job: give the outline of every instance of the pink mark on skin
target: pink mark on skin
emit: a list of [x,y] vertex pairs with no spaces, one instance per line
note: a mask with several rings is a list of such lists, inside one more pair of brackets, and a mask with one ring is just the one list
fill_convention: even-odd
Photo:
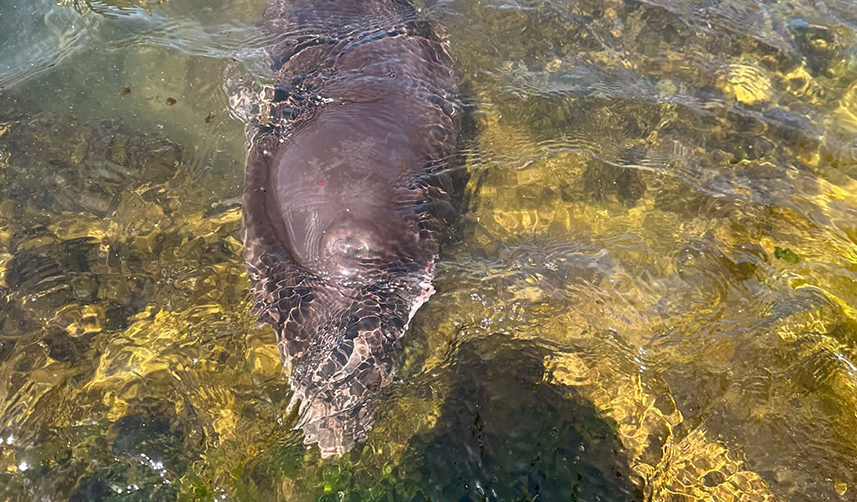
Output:
[[324,181],[320,181],[317,183],[319,187],[325,186],[325,182]]
[[[424,272],[423,282],[429,283],[431,276],[431,267],[432,263],[430,260],[426,265]],[[423,289],[420,294],[420,298],[425,298],[425,299],[433,293],[433,290],[430,286],[429,288]]]

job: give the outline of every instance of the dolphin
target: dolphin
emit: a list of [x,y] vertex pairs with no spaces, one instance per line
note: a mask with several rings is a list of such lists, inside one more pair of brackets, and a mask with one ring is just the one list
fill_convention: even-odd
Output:
[[461,106],[457,98],[457,78],[441,29],[421,18],[417,9],[406,0],[278,0],[269,5],[259,26],[273,42],[266,48],[274,83],[265,89],[256,117],[249,126],[243,197],[242,239],[256,314],[275,329],[281,357],[290,374],[292,397],[288,408],[296,410],[305,445],[317,444],[323,456],[343,454],[366,437],[373,425],[379,394],[392,380],[395,370],[395,344],[401,339],[418,308],[434,293],[432,282],[440,245],[449,227],[443,215],[455,190],[451,164],[461,123]]

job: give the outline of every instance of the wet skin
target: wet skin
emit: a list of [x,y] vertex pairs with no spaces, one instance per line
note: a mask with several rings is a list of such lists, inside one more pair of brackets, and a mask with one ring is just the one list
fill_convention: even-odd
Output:
[[262,26],[279,40],[269,48],[277,86],[269,91],[258,124],[250,128],[250,143],[245,170],[243,233],[245,257],[260,318],[276,328],[282,359],[291,372],[292,405],[299,404],[299,425],[304,430],[306,444],[318,444],[324,456],[345,452],[371,430],[379,392],[392,381],[395,347],[418,307],[432,294],[431,280],[445,224],[437,211],[448,205],[452,188],[449,160],[455,148],[460,112],[454,97],[456,81],[445,46],[431,25],[419,20],[413,6],[402,1],[325,0],[306,2],[276,2],[267,9]]

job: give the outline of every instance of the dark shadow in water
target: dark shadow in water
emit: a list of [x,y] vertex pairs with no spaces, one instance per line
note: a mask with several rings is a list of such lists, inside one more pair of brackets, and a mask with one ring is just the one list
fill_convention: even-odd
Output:
[[572,389],[546,382],[543,361],[551,351],[534,343],[494,337],[462,344],[456,352],[447,371],[450,377],[450,392],[443,406],[436,426],[431,433],[413,438],[397,474],[406,481],[403,494],[395,486],[389,500],[452,501],[627,501],[642,500],[641,490],[631,479],[631,473],[617,437],[615,424],[599,414],[592,404],[576,396]]

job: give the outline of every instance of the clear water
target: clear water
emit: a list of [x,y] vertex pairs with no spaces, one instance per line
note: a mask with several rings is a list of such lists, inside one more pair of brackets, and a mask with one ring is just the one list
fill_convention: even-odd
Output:
[[0,500],[143,500],[507,500],[788,501],[857,500],[857,84],[857,4],[843,0],[549,0],[540,1],[458,0],[422,5],[425,15],[446,27],[474,124],[462,140],[469,173],[469,216],[510,247],[502,253],[478,231],[466,231],[444,250],[434,298],[417,314],[405,341],[399,380],[389,390],[368,443],[340,458],[322,460],[317,450],[305,449],[285,408],[290,394],[270,329],[252,320],[239,236],[244,127],[227,113],[221,73],[233,58],[250,63],[263,41],[255,27],[265,0],[61,1],[0,3],[0,441]]

